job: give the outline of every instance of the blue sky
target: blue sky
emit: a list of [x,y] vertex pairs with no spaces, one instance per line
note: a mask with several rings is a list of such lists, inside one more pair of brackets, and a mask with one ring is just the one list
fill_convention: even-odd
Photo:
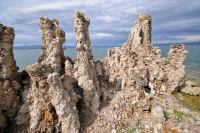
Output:
[[158,44],[167,43],[192,42],[200,42],[200,0],[131,0],[62,0],[0,0],[0,23],[5,25],[14,27],[16,32],[15,45],[41,45],[41,34],[39,24],[39,17],[44,16],[51,18],[56,18],[59,22],[61,28],[66,32],[66,40],[65,45],[73,45],[75,44],[73,24],[73,16],[76,11],[83,11],[90,16],[91,21],[90,26],[90,36],[93,45],[120,45],[126,41],[129,33],[136,19],[136,15],[139,13],[147,13],[153,16],[153,43],[160,43]]

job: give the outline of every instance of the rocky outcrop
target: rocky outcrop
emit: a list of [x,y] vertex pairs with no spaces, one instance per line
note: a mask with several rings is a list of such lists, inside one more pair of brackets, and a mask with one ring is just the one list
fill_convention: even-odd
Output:
[[137,21],[135,25],[132,29],[127,42],[121,47],[112,48],[108,51],[108,55],[103,61],[103,68],[104,74],[108,78],[109,82],[117,81],[117,83],[121,85],[121,91],[117,92],[113,99],[111,100],[110,105],[102,109],[102,110],[90,127],[85,130],[87,132],[127,132],[128,128],[126,127],[134,127],[137,129],[131,129],[132,131],[139,130],[146,132],[163,132],[164,128],[163,123],[165,122],[164,109],[167,107],[172,107],[172,103],[176,101],[174,99],[170,101],[169,105],[163,105],[161,101],[164,99],[159,96],[161,94],[171,97],[171,93],[178,90],[184,83],[184,67],[183,62],[187,54],[187,51],[184,45],[171,46],[168,57],[163,58],[161,55],[161,52],[159,48],[155,48],[151,43],[151,17],[145,14],[140,14]]
[[7,124],[7,121],[11,121],[13,122],[13,120],[12,120],[15,114],[18,109],[20,100],[19,94],[21,86],[19,79],[18,69],[17,68],[13,53],[13,44],[15,35],[14,30],[12,27],[7,27],[1,24],[0,25],[0,116],[0,130],[3,128],[5,128]]
[[41,55],[39,58],[38,62],[42,64],[46,64],[51,66],[54,71],[60,74],[63,70],[62,65],[63,67],[64,56],[64,52],[62,46],[65,41],[65,34],[63,30],[59,27],[59,25],[58,21],[54,19],[50,20],[48,18],[42,17],[40,19],[40,23],[42,35],[42,50]]
[[89,26],[90,21],[89,17],[84,14],[85,13],[77,12],[74,19],[74,25],[76,40],[76,44],[77,54],[76,61],[74,67],[75,71],[74,75],[75,77],[78,81],[79,86],[83,88],[84,94],[84,102],[87,108],[88,107],[94,114],[98,114],[99,104],[99,100],[101,93],[99,86],[99,83],[97,79],[96,71],[95,66],[95,62],[93,58],[91,47],[91,45],[88,28]]
[[148,93],[153,93],[151,94],[160,93],[170,93],[174,91],[178,87],[182,85],[184,77],[184,67],[183,62],[187,54],[186,48],[182,45],[176,46],[172,46],[169,53],[169,56],[165,58],[161,58],[161,52],[159,48],[154,48],[151,43],[151,17],[147,15],[140,14],[136,23],[129,36],[128,40],[122,47],[118,48],[114,48],[109,50],[108,55],[103,61],[104,65],[103,66],[105,70],[106,74],[109,78],[109,80],[118,80],[121,84],[122,88],[126,88],[143,89]]
[[[20,110],[16,119],[18,125],[24,125],[30,122],[30,125],[28,125],[26,130],[29,132],[53,132],[78,133],[80,128],[79,120],[78,111],[76,107],[76,102],[71,97],[71,91],[67,92],[72,88],[69,88],[73,82],[66,82],[62,80],[61,74],[65,71],[63,66],[64,62],[64,57],[62,45],[65,39],[65,35],[63,31],[59,28],[58,23],[55,19],[51,20],[47,18],[41,17],[40,23],[42,32],[42,38],[43,42],[42,47],[42,53],[40,57],[38,62],[27,67],[27,71],[31,79],[31,83],[29,91],[27,97],[31,97],[29,99],[30,102],[25,101],[25,104],[21,106]],[[30,116],[22,122],[21,121],[26,115],[27,112]],[[27,111],[24,111],[24,107],[28,108]],[[20,130],[17,132],[21,132]]]
[[[162,57],[160,49],[151,45],[151,25],[152,21],[151,16],[144,14],[139,14],[135,25],[130,32],[127,42],[120,47],[109,49],[107,57],[102,60],[97,61],[93,58],[89,30],[90,19],[87,15],[81,12],[76,12],[74,20],[74,28],[75,32],[77,56],[75,60],[69,57],[65,57],[62,46],[65,40],[65,33],[59,26],[58,22],[54,19],[51,20],[41,16],[40,23],[42,34],[42,48],[41,55],[36,63],[28,66],[26,70],[18,74],[12,50],[12,46],[14,37],[14,29],[0,25],[0,80],[1,85],[0,92],[0,131],[15,132],[21,133],[22,132],[57,132],[68,133],[91,132],[97,132],[101,133],[110,132],[114,133],[119,132],[185,132],[189,131],[194,132],[199,132],[200,114],[194,111],[191,111],[178,102],[172,93],[179,91],[195,95],[199,95],[198,87],[191,83],[185,82],[185,74],[183,62],[187,54],[187,51],[184,45],[179,45],[171,46],[169,53],[167,57]],[[186,88],[192,88],[196,91],[188,91]],[[10,126],[6,125],[7,121],[12,124]],[[179,121],[183,119],[189,121]]]
[[131,44],[135,44],[133,45],[131,46],[137,48],[139,44],[151,44],[151,32],[152,28],[151,25],[152,21],[151,16],[150,16],[146,14],[139,14],[138,17],[136,24],[134,25],[132,29],[130,35],[129,33],[128,43]]
[[180,91],[186,94],[192,95],[195,96],[200,96],[200,88],[197,84],[192,81],[187,81],[184,85],[184,86]]
[[168,55],[166,67],[168,81],[167,86],[167,91],[171,92],[175,90],[175,89],[179,89],[184,85],[185,79],[184,81],[185,69],[185,65],[184,67],[183,63],[187,54],[187,51],[184,45],[179,45],[177,46],[171,46]]

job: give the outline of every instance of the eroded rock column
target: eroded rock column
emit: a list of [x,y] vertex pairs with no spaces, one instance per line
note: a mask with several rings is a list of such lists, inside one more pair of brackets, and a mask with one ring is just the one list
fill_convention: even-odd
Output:
[[51,20],[47,18],[43,17],[40,18],[40,23],[42,34],[42,52],[40,57],[38,61],[39,63],[43,64],[47,64],[51,66],[54,71],[60,74],[62,70],[62,63],[64,60],[64,52],[62,46],[65,41],[65,34],[63,30],[59,27],[59,24],[57,20],[53,19]]
[[[2,116],[0,117],[5,118],[5,117],[9,118],[13,118],[18,108],[19,101],[19,97],[17,94],[21,87],[21,85],[19,81],[19,76],[17,70],[16,64],[13,53],[13,44],[15,35],[14,30],[12,27],[7,27],[1,24],[0,25],[0,111]],[[0,129],[4,127],[2,125],[6,126],[6,123],[4,120],[5,123],[1,123],[0,121]]]
[[75,16],[74,25],[76,39],[76,43],[77,55],[76,62],[74,67],[76,71],[74,74],[76,78],[77,80],[78,78],[78,84],[83,88],[84,94],[84,102],[89,109],[95,114],[99,113],[98,112],[99,106],[99,100],[100,94],[99,83],[97,79],[95,67],[95,63],[93,57],[91,48],[91,44],[89,34],[88,28],[90,23],[90,21],[89,17],[84,14],[85,13],[77,12]]
[[181,45],[171,46],[168,54],[167,63],[168,63],[166,67],[168,80],[168,85],[167,87],[169,92],[171,92],[177,89],[177,90],[181,88],[184,84],[185,82],[185,65],[184,67],[183,63],[187,55],[188,51],[187,51],[185,46],[183,44]]
[[130,44],[131,42],[132,47],[138,47],[138,45],[143,44],[151,44],[151,33],[152,29],[151,25],[152,21],[151,16],[146,14],[139,14],[137,18],[137,20],[133,28],[132,29],[128,39],[128,43]]

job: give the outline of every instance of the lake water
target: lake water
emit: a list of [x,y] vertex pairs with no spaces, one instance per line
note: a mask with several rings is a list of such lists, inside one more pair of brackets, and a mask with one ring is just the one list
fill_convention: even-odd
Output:
[[[189,52],[184,63],[186,67],[185,69],[186,71],[186,78],[190,79],[191,80],[195,81],[200,84],[200,44],[186,44],[186,47]],[[168,50],[169,52],[170,45],[160,45],[159,47],[161,48],[162,54],[163,56],[167,56]]]
[[[199,83],[200,83],[200,44],[186,44],[187,50],[188,48],[189,53],[187,57],[185,62],[186,68],[187,78],[194,80]],[[40,49],[14,49],[14,53],[17,64],[21,70],[25,69],[28,65],[33,63],[37,61],[37,60],[40,55]],[[93,54],[96,60],[97,59],[101,59],[107,56],[107,49],[112,47],[95,47],[91,50],[93,50]],[[64,50],[65,53],[65,56],[71,56],[69,57],[75,58],[76,54],[76,51],[74,47],[70,47]],[[167,56],[168,50],[169,52],[170,45],[159,45],[157,46],[161,48],[162,54],[163,56]]]

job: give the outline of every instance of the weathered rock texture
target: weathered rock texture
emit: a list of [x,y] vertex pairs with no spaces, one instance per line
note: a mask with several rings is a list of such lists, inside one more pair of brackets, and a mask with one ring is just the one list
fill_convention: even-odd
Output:
[[151,17],[147,15],[140,14],[136,24],[132,30],[130,34],[127,42],[120,48],[113,48],[108,51],[108,56],[103,60],[104,66],[103,64],[104,70],[108,76],[110,80],[118,80],[121,84],[122,88],[126,88],[143,89],[149,93],[162,93],[169,92],[169,93],[173,92],[176,88],[181,86],[184,82],[183,83],[184,77],[184,67],[183,62],[187,54],[187,52],[184,45],[174,46],[171,47],[168,57],[162,59],[160,49],[156,48],[155,49],[151,43]]
[[135,25],[132,29],[127,42],[121,47],[113,48],[108,51],[108,55],[103,61],[103,69],[104,73],[110,82],[117,81],[121,86],[121,91],[118,92],[111,101],[109,106],[103,109],[97,117],[92,125],[84,131],[91,132],[111,132],[109,131],[118,132],[116,131],[125,132],[125,126],[136,127],[139,125],[137,124],[145,125],[144,130],[146,132],[162,132],[162,124],[161,125],[161,129],[152,130],[152,128],[156,128],[156,124],[159,124],[164,122],[165,120],[163,112],[163,106],[154,104],[158,102],[156,102],[157,96],[160,94],[170,94],[184,84],[184,67],[183,62],[187,54],[187,50],[186,50],[184,45],[172,46],[169,53],[168,57],[164,58],[161,57],[161,53],[159,48],[154,48],[151,42],[151,17],[145,14],[140,14],[137,21]]
[[75,77],[78,81],[79,86],[83,88],[84,94],[84,102],[87,107],[95,114],[96,113],[98,113],[99,105],[99,98],[101,94],[99,86],[99,81],[98,83],[95,67],[95,62],[93,58],[91,47],[91,45],[88,28],[90,21],[89,17],[84,14],[84,13],[79,12],[75,15],[74,24],[76,40],[77,57],[76,60],[74,67],[75,71],[76,70],[74,74]]
[[150,16],[146,14],[139,14],[138,17],[138,19],[134,27],[133,27],[129,36],[128,43],[130,43],[135,44],[131,46],[138,48],[136,47],[140,44],[151,44],[151,29],[152,31],[151,23],[152,19],[151,21],[151,16]]
[[[90,20],[88,16],[81,12],[76,12],[74,20],[74,26],[76,42],[77,56],[73,61],[70,57],[65,57],[62,46],[65,40],[65,34],[55,19],[51,20],[41,16],[40,23],[42,34],[42,51],[39,60],[34,64],[28,66],[26,71],[20,73],[21,77],[20,83],[24,86],[19,95],[17,93],[20,88],[16,66],[12,52],[12,45],[14,37],[14,33],[13,29],[0,25],[0,57],[1,66],[0,71],[1,84],[0,95],[0,129],[3,131],[11,131],[7,129],[12,127],[12,132],[52,132],[73,133],[86,132],[91,133],[95,132],[99,133],[134,132],[198,132],[200,129],[200,114],[195,111],[191,111],[178,102],[171,93],[181,90],[190,94],[199,94],[187,90],[183,88],[188,86],[194,89],[193,85],[189,83],[185,84],[184,76],[185,74],[183,62],[187,54],[187,51],[184,45],[179,45],[171,46],[168,57],[162,57],[160,49],[155,47],[151,43],[151,16],[144,14],[139,14],[135,25],[132,29],[127,42],[120,47],[113,48],[108,51],[108,56],[101,61],[97,61],[93,58],[88,28],[89,28]],[[6,127],[7,117],[12,125]],[[19,104],[18,95],[20,96],[20,108],[18,108]]]
[[[65,39],[65,35],[63,31],[59,28],[58,23],[55,19],[51,20],[47,18],[42,17],[40,21],[41,26],[43,43],[42,44],[42,53],[40,58],[38,62],[27,67],[27,71],[31,79],[31,83],[29,93],[31,102],[29,103],[25,102],[21,107],[16,120],[18,125],[23,125],[27,123],[31,123],[26,130],[30,132],[53,132],[78,133],[80,128],[78,113],[76,106],[76,102],[74,102],[69,93],[70,88],[67,88],[73,83],[67,82],[63,82],[61,76],[64,70],[64,66],[62,69],[62,65],[64,64],[64,57],[62,45]],[[28,110],[30,116],[22,123],[20,119],[22,119],[27,111],[23,111],[23,106],[28,106]]]
[[64,52],[62,46],[65,41],[65,34],[63,30],[61,28],[60,30],[59,24],[56,19],[49,20],[48,18],[42,17],[40,19],[40,23],[42,35],[42,52],[38,62],[42,64],[46,64],[51,66],[54,71],[60,74],[62,70],[62,63],[64,59]]
[[0,130],[3,128],[5,128],[7,124],[7,121],[11,121],[15,114],[19,106],[19,93],[21,86],[19,79],[19,73],[18,75],[16,64],[13,53],[13,44],[15,35],[14,30],[12,27],[7,27],[0,24]]
[[197,84],[192,81],[187,81],[184,85],[184,86],[181,90],[183,93],[196,96],[200,96],[200,88]]

